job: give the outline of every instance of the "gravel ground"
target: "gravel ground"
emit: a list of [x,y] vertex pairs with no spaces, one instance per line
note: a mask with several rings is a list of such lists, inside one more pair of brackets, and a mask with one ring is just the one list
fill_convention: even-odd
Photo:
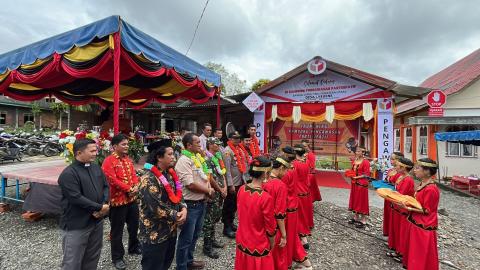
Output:
[[[325,200],[315,206],[315,229],[311,242],[310,258],[316,269],[403,269],[401,265],[386,257],[385,253],[387,249],[381,233],[382,209],[375,206],[371,207],[370,225],[364,230],[359,230],[348,224],[349,215],[344,206],[336,205],[334,200],[328,199],[346,195],[349,190],[323,188],[322,192]],[[0,269],[58,269],[61,261],[61,240],[58,228],[58,216],[47,216],[35,223],[26,223],[21,217],[21,207],[14,205],[11,212],[0,214]],[[480,200],[463,197],[448,191],[442,191],[441,206],[447,215],[439,215],[440,222],[439,239],[439,254],[441,262],[440,269],[479,269],[480,263]],[[207,269],[233,269],[235,246],[235,241],[221,237],[219,238],[227,244],[225,249],[219,249],[220,259],[216,260],[205,258],[201,253],[202,238],[198,240],[197,248],[198,258],[207,261]],[[109,224],[105,221],[104,246],[99,264],[99,269],[113,269],[110,260],[110,245],[107,239]],[[140,269],[140,257],[127,255],[125,259],[129,269]],[[220,236],[221,226],[217,225],[217,230]]]

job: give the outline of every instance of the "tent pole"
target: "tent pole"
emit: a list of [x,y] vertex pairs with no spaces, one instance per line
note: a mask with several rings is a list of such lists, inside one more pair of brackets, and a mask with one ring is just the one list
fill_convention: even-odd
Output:
[[121,46],[120,39],[120,30],[114,34],[114,48],[113,52],[114,72],[114,89],[113,104],[114,108],[113,115],[114,130],[114,134],[119,134],[119,116],[120,98],[119,94],[120,88],[119,90],[120,84],[120,47]]
[[220,114],[221,114],[220,111],[221,100],[220,91],[220,87],[217,92],[217,106],[216,121],[217,119],[216,127],[219,128],[221,127],[220,120],[221,122],[220,117],[221,119]]

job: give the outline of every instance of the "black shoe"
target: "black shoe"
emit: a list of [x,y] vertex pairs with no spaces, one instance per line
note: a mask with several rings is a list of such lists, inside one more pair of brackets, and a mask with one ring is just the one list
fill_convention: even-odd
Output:
[[213,259],[217,259],[219,258],[219,254],[212,249],[214,248],[204,248],[203,251],[204,254],[209,257]]
[[116,269],[123,270],[127,268],[125,262],[123,260],[119,260],[114,262],[113,263],[113,264],[115,268]]
[[217,240],[213,240],[212,245],[213,248],[224,248],[225,246],[226,245]]
[[357,228],[365,228],[366,224],[364,223],[360,223],[362,222],[358,223],[354,226]]
[[309,250],[309,243],[305,243],[307,244],[303,244],[303,246],[305,250]]
[[354,224],[358,222],[357,220],[356,222],[356,220],[352,218],[352,220],[351,218],[348,222],[348,224]]
[[231,227],[232,231],[235,232],[237,231],[238,227],[238,226],[233,223]]
[[132,250],[128,250],[130,251],[128,253],[132,255],[142,255],[142,249],[139,247],[136,248]]
[[225,227],[227,228],[224,228],[223,233],[226,237],[233,239],[235,239],[235,235],[236,235],[234,231],[229,227]]

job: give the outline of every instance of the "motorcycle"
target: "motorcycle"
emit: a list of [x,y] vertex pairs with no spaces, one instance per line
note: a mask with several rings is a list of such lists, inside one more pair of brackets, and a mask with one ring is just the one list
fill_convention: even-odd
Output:
[[57,142],[59,141],[51,141],[47,142],[43,149],[43,154],[47,157],[55,156],[58,155],[64,151],[64,149],[62,145]]
[[23,153],[21,150],[21,146],[11,140],[3,140],[0,147],[0,161],[8,161],[6,160],[16,161],[14,160],[22,161],[23,157]]

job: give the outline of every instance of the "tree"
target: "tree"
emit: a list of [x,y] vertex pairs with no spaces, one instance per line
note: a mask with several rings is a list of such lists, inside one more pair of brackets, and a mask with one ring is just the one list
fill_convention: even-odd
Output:
[[268,79],[260,79],[252,85],[251,90],[254,92],[266,84],[267,84],[272,80]]
[[204,65],[208,68],[217,73],[221,76],[223,87],[223,91],[225,95],[233,95],[248,92],[248,88],[245,80],[241,80],[236,73],[232,73],[225,68],[222,64],[212,62],[208,62]]
[[[36,122],[37,118],[37,116],[41,113],[41,109],[39,103],[35,101],[31,103],[31,111],[33,115],[34,119],[34,123]],[[34,126],[35,128],[35,123]]]
[[66,113],[66,112],[68,109],[68,104],[61,102],[54,102],[50,104],[50,108],[51,108],[56,118],[56,127],[54,128],[58,129],[62,113]]

